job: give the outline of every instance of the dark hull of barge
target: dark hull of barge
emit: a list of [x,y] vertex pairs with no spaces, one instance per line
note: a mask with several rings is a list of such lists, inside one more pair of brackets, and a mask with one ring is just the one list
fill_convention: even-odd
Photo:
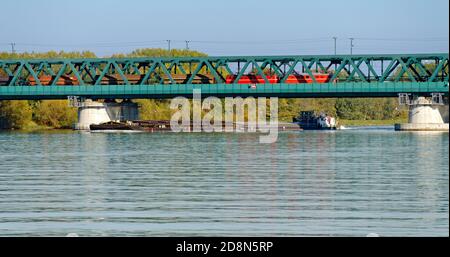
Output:
[[[164,120],[158,121],[152,120],[148,121],[141,120],[137,121],[117,122],[108,122],[100,124],[94,124],[90,125],[90,131],[131,131],[154,132],[158,132],[171,131],[170,120]],[[298,124],[294,123],[280,123],[275,127],[280,131],[299,131],[303,130]],[[257,129],[246,124],[242,125],[242,124],[233,123],[233,131],[246,132],[252,132],[259,131],[261,126]],[[186,127],[183,131],[194,131],[194,124],[192,123]],[[262,129],[266,130],[271,129],[275,129],[274,125],[267,124],[269,125],[262,126]],[[223,123],[222,126],[223,131],[225,131],[225,123]]]
[[90,125],[90,130],[95,131],[107,130],[112,131],[116,130],[117,131],[141,131],[145,132],[166,131],[170,131],[170,121],[164,121],[138,121],[116,122],[109,122],[98,124],[94,124]]

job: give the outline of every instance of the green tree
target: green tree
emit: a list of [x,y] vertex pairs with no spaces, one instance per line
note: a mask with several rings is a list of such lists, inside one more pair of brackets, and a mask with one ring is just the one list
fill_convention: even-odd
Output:
[[139,107],[140,115],[140,119],[147,120],[169,120],[173,112],[169,107],[170,100],[166,100],[144,99],[139,99],[134,102],[138,103]]
[[337,116],[342,119],[355,120],[384,120],[397,118],[402,117],[406,117],[407,111],[403,109],[400,109],[396,98],[377,98],[373,99],[367,98],[341,98],[336,100],[335,108]]
[[32,121],[32,110],[28,102],[23,100],[7,100],[3,101],[0,101],[0,129],[22,129],[27,127]]
[[34,111],[34,119],[36,123],[40,125],[49,126],[55,128],[71,128],[73,124],[77,121],[77,112],[76,108],[69,107],[67,100],[45,100],[37,103]]
[[207,54],[200,52],[191,50],[179,49],[173,49],[169,51],[165,49],[159,48],[144,48],[142,49],[137,49],[126,55],[121,54],[117,55],[113,55],[112,57],[203,57],[207,56]]

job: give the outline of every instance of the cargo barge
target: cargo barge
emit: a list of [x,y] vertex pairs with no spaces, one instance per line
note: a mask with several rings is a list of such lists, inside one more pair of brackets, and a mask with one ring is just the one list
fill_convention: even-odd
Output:
[[150,120],[146,121],[142,120],[137,120],[135,121],[111,121],[103,123],[97,124],[92,124],[89,126],[92,131],[108,130],[127,131],[145,131],[149,132],[158,131],[170,131],[170,120]]
[[[131,131],[154,132],[158,132],[171,131],[170,120],[137,120],[133,121],[111,121],[99,124],[94,124],[90,125],[90,131]],[[257,126],[246,123],[242,123],[234,122],[229,127],[233,128],[233,131],[246,132],[246,131],[251,132],[257,131],[261,129],[274,129],[273,125],[268,124],[266,125],[257,127]],[[276,125],[279,132],[280,131],[298,131],[302,130],[298,123],[285,123],[281,122]],[[194,131],[194,123],[192,122],[183,129],[185,131]],[[225,132],[226,123],[222,121],[222,128]]]

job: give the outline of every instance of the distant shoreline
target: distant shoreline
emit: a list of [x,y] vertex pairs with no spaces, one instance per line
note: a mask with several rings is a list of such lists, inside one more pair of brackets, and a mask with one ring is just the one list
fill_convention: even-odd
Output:
[[348,126],[373,126],[388,125],[392,125],[392,126],[397,123],[407,123],[407,118],[402,118],[404,119],[398,119],[390,120],[392,119],[386,120],[347,120],[339,119],[338,122],[339,125]]
[[[385,120],[346,120],[342,119],[338,120],[338,124],[342,126],[387,126],[392,125],[393,127],[395,123],[407,123],[407,118],[403,118],[405,119]],[[67,128],[58,128],[39,126],[35,126],[37,127],[30,127],[26,129],[0,129],[0,131],[4,131],[6,132],[8,131],[27,132],[52,131],[70,131],[73,129]],[[283,122],[285,121],[281,121],[279,122]]]

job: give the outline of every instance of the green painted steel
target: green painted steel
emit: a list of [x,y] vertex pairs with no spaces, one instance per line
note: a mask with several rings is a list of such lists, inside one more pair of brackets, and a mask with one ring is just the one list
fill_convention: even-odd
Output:
[[200,88],[204,97],[211,96],[223,97],[232,96],[256,96],[298,98],[315,97],[394,97],[401,93],[410,93],[428,96],[432,93],[436,93],[440,92],[448,95],[448,83],[436,82],[386,82],[360,83],[350,82],[335,84],[331,83],[317,84],[260,84],[256,85],[234,84],[182,84],[160,85],[113,85],[105,86],[101,85],[67,86],[16,86],[0,87],[0,99],[26,99],[30,100],[49,99],[64,99],[68,96],[80,96],[93,99],[119,99],[124,98],[128,99],[153,98],[160,99],[178,96],[192,97],[193,88]]
[[[96,99],[119,98],[171,98],[177,96],[192,96],[192,88],[201,88],[203,96],[268,96],[291,97],[378,97],[395,96],[399,93],[413,93],[419,95],[428,95],[432,93],[443,93],[447,95],[449,90],[448,54],[413,54],[409,55],[367,55],[297,56],[184,57],[180,58],[132,58],[96,59],[34,59],[0,60],[0,99],[62,99],[68,96],[81,96]],[[287,83],[288,76],[302,74],[309,75],[314,83],[301,83],[295,84]],[[251,74],[259,76],[266,83],[236,84],[242,76]],[[329,74],[329,83],[319,83],[314,76],[318,74]],[[278,83],[270,84],[268,79],[275,76],[279,79]],[[236,75],[234,82],[227,80],[227,75]]]

